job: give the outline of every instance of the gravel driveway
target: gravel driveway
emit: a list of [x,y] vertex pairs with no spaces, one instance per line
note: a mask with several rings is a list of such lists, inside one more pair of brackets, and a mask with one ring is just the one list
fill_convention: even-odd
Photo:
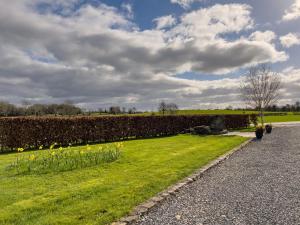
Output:
[[214,224],[218,225],[227,224],[240,224],[244,225],[253,224],[271,225],[276,224],[285,224],[289,225],[300,224],[300,126],[296,127],[283,127],[274,129],[272,135],[266,135],[262,141],[255,141],[251,143],[241,151],[238,152],[218,166],[208,171],[203,177],[181,189],[176,195],[163,202],[160,206],[152,208],[149,213],[142,218],[137,224],[144,225],[165,225],[169,224],[176,225],[183,225],[188,224],[195,225]]

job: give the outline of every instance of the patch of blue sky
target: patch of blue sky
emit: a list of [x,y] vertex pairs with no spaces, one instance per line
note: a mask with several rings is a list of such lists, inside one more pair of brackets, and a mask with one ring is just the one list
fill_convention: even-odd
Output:
[[25,52],[32,60],[44,63],[51,64],[57,64],[58,62],[58,61],[54,56],[50,55],[45,55],[39,54],[32,50],[28,49],[29,50],[25,50]]
[[204,81],[211,80],[209,81],[216,80],[221,80],[225,78],[237,78],[246,74],[247,70],[246,68],[243,68],[230,73],[219,75],[213,75],[209,73],[185,72],[186,73],[177,74],[175,77],[187,79],[194,80],[199,80]]

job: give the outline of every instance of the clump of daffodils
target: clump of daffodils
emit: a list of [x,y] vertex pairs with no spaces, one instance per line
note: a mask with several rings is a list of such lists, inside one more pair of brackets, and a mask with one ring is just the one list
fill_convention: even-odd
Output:
[[[30,173],[38,173],[59,172],[99,165],[105,163],[109,163],[114,161],[118,159],[121,154],[121,150],[125,145],[121,142],[113,144],[101,145],[97,148],[87,145],[84,147],[75,147],[71,149],[71,145],[65,148],[61,146],[56,149],[57,143],[52,144],[49,149],[49,151],[38,151],[33,154],[26,155],[26,153],[18,155],[15,162],[12,163],[9,167],[10,169],[15,171],[19,174]],[[19,152],[23,152],[25,148],[18,148],[17,151]],[[43,146],[39,146],[39,150],[43,150]]]

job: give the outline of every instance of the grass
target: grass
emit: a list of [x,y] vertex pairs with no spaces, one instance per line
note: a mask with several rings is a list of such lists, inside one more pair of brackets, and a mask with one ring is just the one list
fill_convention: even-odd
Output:
[[[250,114],[257,113],[257,111],[253,111],[233,110],[179,110],[177,113],[177,115],[193,115],[206,114],[208,115],[213,114],[217,115],[236,114]],[[300,115],[294,115],[294,114],[290,112],[286,115],[267,116],[263,117],[265,118],[265,122],[269,123],[280,122],[289,122],[300,121]],[[280,112],[268,112],[271,113],[276,113],[280,114]]]
[[264,119],[266,123],[283,122],[291,122],[300,121],[300,115],[293,115],[292,113],[288,113],[288,115],[282,116],[265,116]]
[[[32,152],[17,153],[0,155],[0,224],[37,224],[41,225],[46,224],[107,224],[125,215],[133,209],[133,207],[143,202],[170,185],[192,173],[192,172],[245,141],[246,138],[234,136],[229,137],[213,136],[203,137],[188,135],[180,135],[172,137],[126,141],[120,158],[116,161],[108,164],[63,172],[56,172],[38,175],[14,175],[5,169],[15,158],[17,154],[32,154]],[[73,148],[77,150],[86,146]]]
[[256,113],[256,111],[240,110],[178,110],[178,115],[194,115],[203,114],[208,115],[213,114],[218,115],[235,114],[249,114]]
[[[217,115],[236,114],[249,114],[258,113],[257,111],[245,110],[178,110],[176,114],[177,115]],[[278,122],[289,122],[300,121],[300,115],[295,115],[289,111],[288,115],[269,116],[265,116],[265,119],[267,123]],[[156,115],[161,115],[160,113],[156,112],[155,113],[145,112],[146,113],[133,114],[136,116]],[[93,116],[97,116],[102,115],[98,113],[94,113]],[[282,112],[265,112],[268,113],[275,113],[279,114]],[[127,115],[131,115],[129,114],[124,114]]]

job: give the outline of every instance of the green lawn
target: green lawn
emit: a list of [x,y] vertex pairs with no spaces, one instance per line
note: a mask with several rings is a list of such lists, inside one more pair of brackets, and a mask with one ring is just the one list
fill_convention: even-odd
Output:
[[257,113],[256,111],[232,110],[178,110],[177,114],[180,115],[195,115],[204,114],[209,115],[213,114],[218,115],[235,114],[248,114]]
[[[257,111],[243,110],[178,110],[175,115],[214,115],[243,114],[249,114],[258,113]],[[283,115],[285,116],[280,115],[276,116],[266,116],[265,118],[266,122],[270,123],[273,122],[285,122],[300,121],[300,115],[295,115],[289,111],[288,115]],[[154,115],[163,115],[155,111],[155,113],[145,112],[145,113],[135,114],[133,114],[137,116]],[[282,112],[265,112],[268,113],[275,113],[279,114]],[[94,112],[93,116],[98,116],[101,114],[95,113]],[[130,114],[126,114],[124,115],[128,115]]]
[[[250,114],[257,113],[257,111],[252,111],[232,110],[179,110],[177,113],[177,115],[190,115],[209,114],[207,115],[214,114],[218,115],[235,114]],[[294,115],[293,113],[289,112],[288,115],[269,116],[265,116],[265,122],[269,123],[278,122],[287,122],[300,121],[300,115]],[[265,112],[268,113],[276,113],[280,114],[280,112]]]
[[290,113],[288,115],[282,116],[266,116],[265,118],[265,122],[269,123],[280,122],[291,122],[300,121],[300,115],[294,115]]
[[36,175],[13,175],[4,168],[14,160],[17,154],[29,154],[29,152],[0,155],[0,224],[37,224],[41,225],[46,224],[107,224],[125,215],[132,210],[134,206],[145,201],[170,185],[188,175],[205,164],[245,141],[244,137],[227,137],[215,136],[203,137],[187,135],[180,135],[172,137],[127,141],[120,159],[110,164],[65,172]]

